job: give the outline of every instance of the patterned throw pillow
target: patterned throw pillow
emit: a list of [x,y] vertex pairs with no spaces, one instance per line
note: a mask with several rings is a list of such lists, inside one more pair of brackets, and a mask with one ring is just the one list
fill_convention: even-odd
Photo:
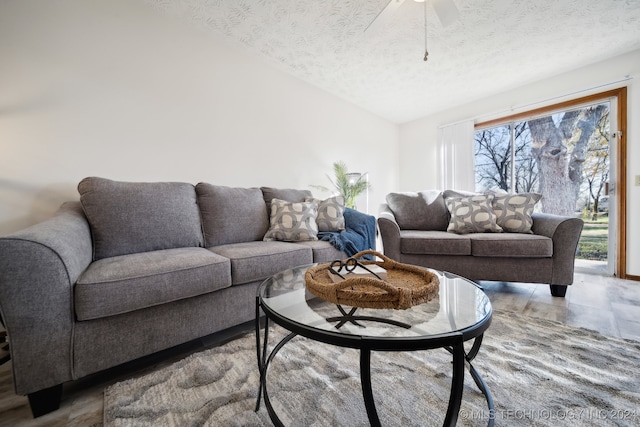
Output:
[[271,199],[270,227],[263,239],[265,241],[304,241],[317,240],[318,227],[316,222],[318,207],[317,202],[288,202],[278,199]]
[[494,195],[491,194],[487,195],[479,195],[467,197],[455,197],[444,199],[451,216],[447,231],[462,234],[486,232],[502,232],[502,228],[496,224],[496,216],[492,208],[492,202]]
[[505,194],[496,193],[494,197],[492,204],[493,209],[496,216],[496,222],[505,232],[520,233],[532,233],[531,229],[533,222],[531,215],[537,202],[542,199],[542,195],[537,193]]
[[345,211],[344,198],[341,196],[335,196],[325,200],[321,200],[310,197],[305,198],[305,202],[316,202],[318,206],[318,212],[316,220],[319,232],[335,232],[345,230],[344,209]]

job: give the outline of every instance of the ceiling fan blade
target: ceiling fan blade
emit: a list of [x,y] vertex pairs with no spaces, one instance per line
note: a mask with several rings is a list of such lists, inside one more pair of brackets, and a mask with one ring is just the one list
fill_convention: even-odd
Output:
[[375,32],[380,30],[390,22],[394,16],[396,10],[403,4],[405,0],[390,0],[387,4],[378,14],[370,24],[365,28],[364,32]]
[[442,26],[445,27],[449,26],[457,20],[459,15],[459,12],[453,0],[432,0],[432,5],[439,19]]

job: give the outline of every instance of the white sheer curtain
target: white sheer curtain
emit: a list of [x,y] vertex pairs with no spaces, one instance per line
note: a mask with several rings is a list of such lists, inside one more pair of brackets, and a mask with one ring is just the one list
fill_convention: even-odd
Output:
[[440,180],[439,185],[442,190],[451,189],[470,191],[475,191],[474,154],[474,120],[465,121],[439,127],[438,132],[438,148],[441,161],[440,164]]

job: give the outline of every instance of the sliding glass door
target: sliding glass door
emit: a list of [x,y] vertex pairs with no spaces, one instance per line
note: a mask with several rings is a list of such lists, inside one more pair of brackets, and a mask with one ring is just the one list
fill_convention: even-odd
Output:
[[542,115],[522,116],[515,120],[484,127],[476,127],[475,138],[475,175],[476,191],[501,190],[512,192],[539,192],[544,196],[536,209],[542,212],[566,216],[573,215],[581,218],[586,222],[577,253],[576,268],[609,274],[614,274],[616,205],[615,160],[617,130],[615,126],[616,103],[607,100],[562,110],[546,112]]

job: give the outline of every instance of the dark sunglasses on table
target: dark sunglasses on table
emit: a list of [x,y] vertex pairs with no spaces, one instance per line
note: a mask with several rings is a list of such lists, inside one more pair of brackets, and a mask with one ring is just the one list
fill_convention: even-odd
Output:
[[345,275],[352,272],[359,267],[374,275],[378,279],[383,280],[380,276],[371,270],[364,264],[363,264],[356,259],[352,257],[345,260],[336,260],[332,262],[329,267],[329,273],[337,275],[342,279],[346,279],[344,275],[340,272],[346,271]]

